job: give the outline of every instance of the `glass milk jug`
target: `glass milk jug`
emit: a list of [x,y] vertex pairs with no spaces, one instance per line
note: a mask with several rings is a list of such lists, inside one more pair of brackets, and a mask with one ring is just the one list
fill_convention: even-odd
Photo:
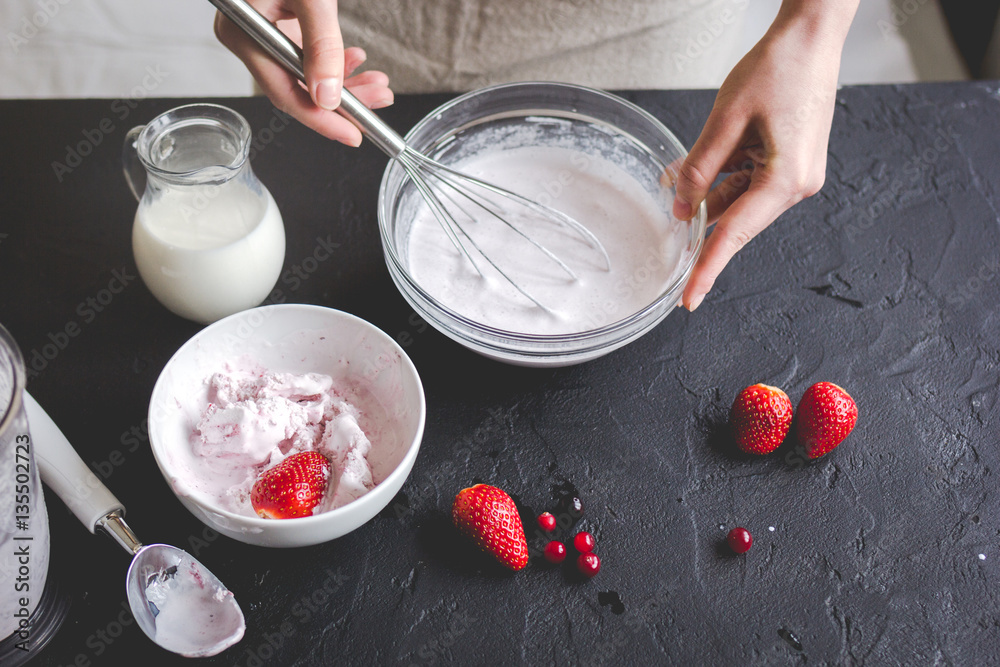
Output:
[[229,108],[210,104],[192,104],[167,111],[144,126],[135,127],[127,134],[123,155],[125,177],[139,204],[132,227],[133,250],[137,268],[146,286],[161,303],[177,315],[205,324],[262,303],[277,282],[285,256],[285,234],[281,216],[271,195],[253,173],[248,159],[251,141],[250,126],[242,116]]

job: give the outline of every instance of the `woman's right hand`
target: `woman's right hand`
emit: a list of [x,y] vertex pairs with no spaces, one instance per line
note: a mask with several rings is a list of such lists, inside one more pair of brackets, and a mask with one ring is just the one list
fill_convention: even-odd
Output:
[[334,111],[340,104],[341,89],[344,84],[366,106],[375,109],[393,104],[393,94],[388,85],[388,77],[382,72],[368,71],[352,76],[353,71],[364,62],[366,55],[361,48],[344,48],[338,21],[336,0],[247,0],[267,19],[278,24],[279,28],[302,48],[306,81],[306,87],[267,54],[248,36],[228,19],[217,12],[215,23],[215,33],[220,41],[241,59],[275,106],[326,137],[353,146],[359,146],[363,138],[360,130],[348,120]]

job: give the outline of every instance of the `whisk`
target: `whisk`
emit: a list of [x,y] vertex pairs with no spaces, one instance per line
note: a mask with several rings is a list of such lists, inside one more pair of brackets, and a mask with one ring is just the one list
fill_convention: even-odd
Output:
[[[476,242],[456,217],[454,210],[461,212],[462,217],[471,221],[494,220],[505,226],[555,264],[574,281],[579,277],[564,261],[513,223],[508,218],[529,219],[533,216],[511,215],[507,206],[518,206],[522,212],[529,211],[542,220],[559,224],[575,233],[602,257],[606,270],[610,270],[610,260],[604,246],[586,227],[568,215],[513,192],[446,166],[407,145],[404,139],[344,88],[337,111],[360,129],[365,136],[390,157],[400,164],[454,246],[470,263],[480,275],[484,275],[474,256],[482,258],[505,280],[525,297],[544,310],[550,310],[526,290],[488,254]],[[221,12],[254,40],[270,55],[301,80],[305,80],[301,49],[244,0],[208,0]]]

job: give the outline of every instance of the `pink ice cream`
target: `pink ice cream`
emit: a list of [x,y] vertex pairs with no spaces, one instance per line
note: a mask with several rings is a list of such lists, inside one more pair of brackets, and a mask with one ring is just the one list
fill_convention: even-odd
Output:
[[207,472],[201,481],[191,481],[220,506],[236,513],[254,515],[249,499],[251,489],[259,474],[292,454],[317,450],[330,460],[331,474],[326,492],[314,513],[324,512],[344,505],[367,493],[375,484],[368,457],[373,445],[361,425],[364,420],[362,409],[348,400],[352,393],[349,387],[338,387],[330,376],[314,373],[299,375],[272,372],[253,364],[239,368],[228,366],[208,379],[207,404],[191,436],[192,452]]

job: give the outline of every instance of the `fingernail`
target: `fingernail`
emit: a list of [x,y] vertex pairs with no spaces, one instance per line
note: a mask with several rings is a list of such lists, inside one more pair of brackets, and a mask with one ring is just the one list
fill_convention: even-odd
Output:
[[679,196],[676,196],[673,208],[674,216],[681,220],[689,220],[692,216],[692,208],[689,202]]
[[316,97],[317,104],[321,107],[328,110],[334,110],[340,103],[340,82],[338,78],[335,77],[322,80],[317,84]]
[[687,307],[690,312],[694,312],[699,306],[703,302],[705,295],[701,294],[694,297],[689,303]]
[[394,100],[391,98],[383,98],[373,103],[370,107],[372,109],[381,109],[392,105]]

